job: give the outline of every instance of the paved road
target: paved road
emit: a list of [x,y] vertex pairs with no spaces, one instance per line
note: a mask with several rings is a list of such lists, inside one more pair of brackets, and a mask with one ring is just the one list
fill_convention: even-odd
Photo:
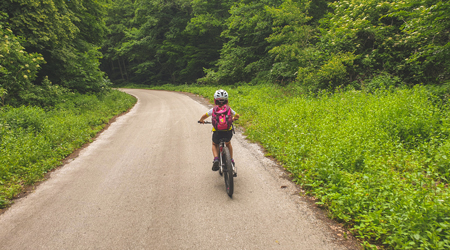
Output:
[[[287,181],[277,176],[282,174],[269,160],[265,159],[256,145],[248,143],[240,133],[236,134],[233,140],[238,171],[233,198],[226,196],[223,179],[217,173],[211,171],[212,156],[210,126],[197,124],[197,120],[208,108],[186,95],[172,92],[141,90],[124,90],[138,98],[138,104],[127,114],[120,117],[88,147],[83,150],[78,157],[52,174],[51,178],[39,186],[33,193],[19,200],[0,217],[0,249],[252,249],[348,249],[335,242],[334,234],[325,223],[315,217],[302,198],[291,194],[296,189]],[[284,184],[288,188],[279,188]]]

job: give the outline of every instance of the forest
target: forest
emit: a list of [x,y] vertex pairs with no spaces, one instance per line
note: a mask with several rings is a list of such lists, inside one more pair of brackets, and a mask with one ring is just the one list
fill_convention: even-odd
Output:
[[241,83],[259,84],[268,82],[282,85],[295,84],[303,87],[308,93],[345,87],[356,89],[370,88],[370,80],[381,75],[391,79],[394,85],[429,85],[442,92],[449,85],[449,40],[450,4],[444,1],[392,1],[370,0],[335,1],[325,0],[312,1],[286,0],[241,1],[227,0],[174,0],[170,1],[150,0],[72,0],[68,1],[38,0],[5,0],[0,5],[0,31],[1,55],[0,80],[2,103],[15,106],[23,104],[48,105],[52,98],[67,90],[82,93],[97,93],[108,87],[112,82],[116,84],[132,83],[152,86],[170,83],[176,85],[189,83],[234,85]]
[[243,114],[240,123],[249,139],[258,143],[292,174],[293,180],[318,201],[317,205],[327,209],[331,218],[339,222],[368,249],[450,249],[450,193],[448,186],[450,175],[450,37],[450,1],[436,0],[259,0],[1,0],[0,8],[0,208],[8,206],[25,185],[37,181],[73,150],[91,139],[111,117],[129,109],[136,101],[113,87],[137,87],[191,92],[210,98],[216,88],[227,88],[234,108]]
[[381,75],[394,79],[394,83],[410,85],[423,84],[439,87],[447,86],[449,81],[449,24],[449,4],[443,1],[385,1],[375,0],[329,1],[325,0],[311,1],[282,0],[244,1],[136,1],[122,0],[114,1],[105,23],[109,27],[108,42],[102,48],[103,58],[101,67],[113,82],[129,82],[149,85],[194,83],[231,85],[239,83],[258,84],[266,82],[284,85],[292,83],[303,86],[308,92],[347,86],[357,89],[368,87],[370,80]]

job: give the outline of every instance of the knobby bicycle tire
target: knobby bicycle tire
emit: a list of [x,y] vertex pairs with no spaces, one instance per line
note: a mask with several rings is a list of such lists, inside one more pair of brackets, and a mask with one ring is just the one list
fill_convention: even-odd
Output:
[[231,199],[234,190],[233,173],[231,161],[231,158],[229,150],[226,146],[223,150],[223,158],[226,170],[224,173],[223,173],[226,186],[226,189],[227,193]]

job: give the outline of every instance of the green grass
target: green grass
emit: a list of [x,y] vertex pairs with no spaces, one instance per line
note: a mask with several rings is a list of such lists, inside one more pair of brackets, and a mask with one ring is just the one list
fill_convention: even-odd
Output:
[[[249,139],[258,142],[291,173],[296,183],[302,186],[309,194],[318,198],[318,204],[329,211],[330,217],[344,224],[368,248],[382,247],[388,249],[450,249],[450,194],[448,186],[450,178],[450,115],[449,106],[444,104],[422,87],[407,89],[376,90],[371,93],[360,91],[339,91],[313,97],[303,94],[299,87],[258,86],[245,86],[223,87],[230,94],[230,106],[241,115],[240,125],[244,127]],[[212,100],[213,92],[220,87],[188,85],[178,86],[167,85],[159,88],[163,89],[196,93]]]
[[22,191],[24,186],[32,184],[42,179],[45,174],[61,164],[61,160],[95,136],[113,116],[117,115],[131,108],[136,102],[135,98],[119,91],[114,90],[100,96],[92,95],[80,95],[72,94],[61,97],[60,103],[54,107],[47,109],[23,106],[18,108],[6,107],[0,109],[0,209],[10,204],[12,198]]

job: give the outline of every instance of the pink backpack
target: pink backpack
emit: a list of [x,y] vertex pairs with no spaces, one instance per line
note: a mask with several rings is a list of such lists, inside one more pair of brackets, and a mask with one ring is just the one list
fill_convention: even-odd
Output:
[[216,106],[213,108],[212,117],[212,123],[213,127],[217,130],[228,130],[231,128],[232,124],[232,119],[231,108],[227,105],[221,106],[223,107]]

